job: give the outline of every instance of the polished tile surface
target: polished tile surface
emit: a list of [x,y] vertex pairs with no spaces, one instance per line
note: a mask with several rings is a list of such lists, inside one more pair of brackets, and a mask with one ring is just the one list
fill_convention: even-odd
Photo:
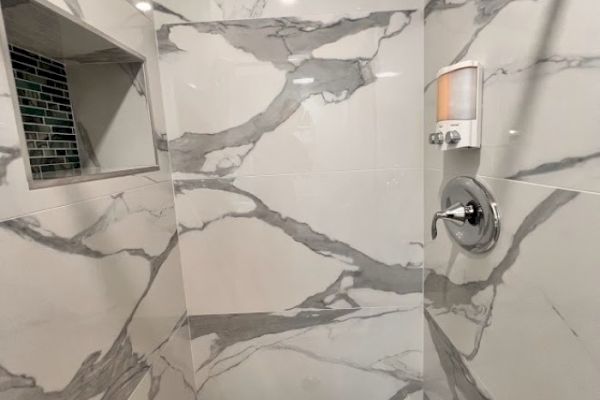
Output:
[[457,175],[479,176],[496,197],[502,218],[502,232],[497,247],[487,255],[476,257],[463,253],[449,239],[444,229],[436,241],[425,240],[425,320],[429,332],[426,336],[424,390],[430,400],[463,399],[597,399],[600,388],[598,383],[600,347],[597,333],[599,324],[596,282],[599,189],[598,156],[598,57],[597,26],[593,21],[600,5],[594,1],[451,1],[431,0],[425,6],[425,54],[425,131],[434,127],[435,84],[431,82],[438,69],[455,61],[471,59],[480,61],[484,67],[483,145],[481,151],[441,153],[427,145],[425,152],[425,227],[439,207],[440,192],[447,181]]
[[109,399],[126,399],[146,373],[150,374],[153,387],[169,391],[158,397],[171,399],[177,387],[183,398],[192,398],[190,368],[189,341],[172,200],[169,182],[148,188],[119,194],[110,197],[52,210],[0,223],[0,318],[3,322],[0,331],[0,375],[4,384],[0,387],[0,397],[14,399],[76,398],[89,399],[98,396]]
[[[574,396],[579,399],[595,399],[600,391],[597,381],[600,344],[597,335],[599,301],[595,293],[595,277],[597,229],[600,225],[595,210],[600,202],[600,196],[496,179],[483,179],[495,195],[502,214],[502,233],[496,249],[484,257],[473,257],[462,253],[444,235],[426,245],[426,264],[425,293],[426,315],[434,344],[453,391],[472,394],[464,396],[469,399],[489,398],[500,399],[520,397],[558,399]],[[433,198],[442,178],[436,171],[426,175],[427,192]],[[489,397],[478,397],[477,392],[487,392]],[[431,203],[428,207],[431,215],[436,205]],[[430,370],[426,364],[426,382]]]
[[154,2],[155,10],[161,13],[161,21],[168,22],[210,21],[252,19],[258,18],[299,17],[328,14],[345,15],[404,9],[423,9],[423,0],[379,0],[375,2],[362,0],[303,0],[299,1],[293,0],[216,0],[196,1],[160,0]]
[[[0,220],[0,398],[41,400],[58,399],[86,400],[91,399],[194,399],[194,380],[173,198],[165,140],[156,140],[163,148],[159,152],[161,171],[150,173],[35,190],[29,189],[17,131],[16,105],[10,95],[14,87],[9,84],[8,53],[6,47],[0,55],[0,106],[3,118],[0,128],[0,195],[3,199]],[[128,4],[119,0],[102,2],[64,0],[53,4],[116,40],[156,61],[153,23]],[[161,90],[156,78],[158,69],[149,65],[150,90]],[[165,132],[158,101],[156,126]]]
[[422,228],[413,222],[422,210],[422,199],[411,191],[421,189],[421,173],[416,171],[403,172],[391,170],[312,175],[240,178],[235,180],[215,180],[179,181],[176,185],[176,200],[183,258],[186,269],[185,283],[191,313],[202,314],[275,311],[292,308],[333,308],[391,306],[403,303],[405,297],[421,298]]
[[422,94],[422,10],[413,2],[388,2],[396,6],[387,8],[367,2],[322,2],[311,10],[300,3],[288,8],[281,2],[260,2],[249,8],[242,2],[161,2],[156,5],[156,19],[176,202],[198,398],[315,399],[346,398],[421,399],[422,261]]
[[600,120],[597,105],[600,100],[600,45],[590,38],[600,34],[595,18],[600,10],[600,3],[593,1],[488,1],[450,2],[430,0],[426,8],[426,61],[425,66],[426,96],[426,132],[434,130],[435,74],[440,67],[462,60],[478,60],[484,66],[483,147],[479,153],[466,158],[457,153],[447,154],[443,159],[433,146],[426,146],[426,165],[431,168],[443,168],[462,173],[469,172],[494,177],[536,183],[577,190],[600,192],[600,136],[596,133]]
[[282,398],[298,400],[308,399],[321,400],[342,398],[349,399],[420,399],[422,353],[421,348],[421,307],[419,302],[400,308],[372,308],[353,310],[292,311],[283,313],[216,315],[195,316],[190,318],[194,357],[197,364],[196,379],[198,386],[198,399],[277,399]]
[[421,138],[415,133],[421,130],[420,112],[423,106],[412,97],[419,89],[422,53],[420,15],[416,10],[379,12],[345,18],[328,16],[306,20],[291,18],[198,23],[168,23],[160,25],[158,32],[165,95],[174,116],[168,126],[173,171],[178,179],[185,174],[197,174],[203,177],[215,177],[384,168],[421,168]]

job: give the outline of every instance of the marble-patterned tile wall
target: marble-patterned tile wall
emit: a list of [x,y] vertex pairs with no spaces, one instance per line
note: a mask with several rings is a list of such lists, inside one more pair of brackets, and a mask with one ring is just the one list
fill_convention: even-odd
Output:
[[[182,279],[180,257],[173,196],[165,141],[161,141],[161,171],[150,173],[29,191],[17,131],[15,106],[11,92],[8,50],[5,46],[0,54],[0,83],[2,119],[0,127],[0,192],[2,207],[0,214],[0,399],[63,400],[187,399],[195,399],[188,323]],[[149,56],[156,54],[153,23],[124,0],[96,1],[65,1],[65,12],[75,11],[74,18],[81,18],[106,34]],[[159,96],[160,85],[154,73],[151,85]],[[163,126],[157,108],[158,126]],[[95,9],[101,3],[101,11]]]
[[168,182],[0,222],[0,379],[0,399],[127,399],[146,374],[152,387],[145,398],[193,398],[189,348],[189,339],[171,187]]
[[323,1],[315,2],[162,0],[154,4],[171,160],[198,399],[421,399],[422,345],[422,109],[423,13],[418,1]]
[[425,149],[425,224],[439,207],[440,188],[456,175],[475,175],[493,191],[502,215],[502,231],[498,245],[487,255],[474,257],[459,251],[444,232],[435,242],[425,237],[425,394],[430,400],[479,399],[597,399],[600,389],[598,382],[600,354],[598,307],[600,299],[594,283],[598,281],[597,252],[599,191],[598,180],[598,109],[600,75],[598,42],[592,39],[600,34],[595,18],[600,4],[592,0],[455,1],[431,0],[425,6],[425,132],[434,128],[435,84],[431,84],[438,69],[455,61],[473,59],[483,62],[484,72],[483,148],[479,151],[441,153],[430,147]]

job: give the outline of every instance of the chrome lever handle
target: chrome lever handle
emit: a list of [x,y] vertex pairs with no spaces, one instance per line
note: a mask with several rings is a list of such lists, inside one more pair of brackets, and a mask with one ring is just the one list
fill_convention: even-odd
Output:
[[469,204],[465,206],[461,203],[455,203],[447,209],[443,211],[439,211],[435,213],[433,219],[432,223],[431,230],[432,239],[436,239],[438,234],[437,227],[437,223],[440,219],[452,221],[461,225],[477,215],[477,212],[474,206]]

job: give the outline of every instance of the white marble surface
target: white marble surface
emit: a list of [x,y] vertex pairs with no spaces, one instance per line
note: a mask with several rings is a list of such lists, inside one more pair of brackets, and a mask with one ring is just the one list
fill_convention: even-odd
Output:
[[[502,232],[497,247],[485,257],[473,257],[461,252],[450,242],[445,231],[437,241],[426,243],[426,264],[425,299],[428,314],[440,329],[434,339],[443,358],[451,349],[454,353],[453,366],[446,365],[446,373],[459,375],[470,374],[476,376],[477,388],[490,397],[477,397],[475,388],[459,378],[451,389],[471,393],[463,397],[468,399],[491,398],[495,399],[530,398],[560,399],[570,397],[594,400],[600,391],[597,380],[600,351],[597,328],[600,321],[596,311],[600,305],[595,283],[597,255],[595,251],[600,221],[596,212],[600,199],[598,195],[489,178],[484,181],[491,188],[499,205],[502,216]],[[426,177],[426,196],[433,198],[444,179],[437,171],[429,171]],[[431,215],[438,205],[428,201],[425,215]],[[426,369],[426,381],[430,378]]]
[[200,2],[156,3],[156,19],[174,185],[193,350],[198,398],[315,399],[348,398],[421,399],[422,210],[422,121],[422,12],[415,2],[316,2],[288,7],[282,2],[265,2],[256,9],[243,2],[205,3]]
[[[348,17],[322,16],[309,19],[261,19],[213,23],[169,23],[158,26],[163,82],[168,115],[171,161],[173,165],[187,292],[192,314],[278,311],[295,306],[308,307],[388,306],[396,304],[395,296],[420,293],[421,231],[419,212],[422,192],[419,155],[420,105],[416,101],[419,80],[407,74],[420,66],[420,31],[420,10],[407,10],[355,15]],[[262,252],[254,248],[256,236],[264,246]],[[350,288],[358,289],[353,300],[345,292]],[[295,281],[294,290],[287,289],[290,282]]]
[[178,183],[176,201],[189,310],[191,314],[208,314],[275,311],[297,307],[333,308],[391,306],[404,303],[406,297],[419,298],[421,289],[422,227],[415,222],[422,213],[421,171],[366,171],[313,175],[239,178],[232,182],[219,180],[189,181]]
[[290,308],[330,308],[392,306],[403,302],[403,296],[418,297],[421,290],[421,227],[419,213],[422,189],[418,145],[420,128],[417,79],[407,74],[420,66],[420,31],[420,11],[407,10],[355,15],[348,17],[322,16],[309,19],[261,19],[213,23],[162,24],[158,28],[165,101],[173,106],[168,112],[171,162],[173,166],[185,278],[191,315],[202,314],[279,311]]
[[158,31],[163,77],[163,91],[169,114],[168,128],[175,178],[185,178],[187,174],[200,174],[206,177],[238,176],[383,168],[421,168],[422,159],[420,137],[422,104],[413,97],[421,88],[422,30],[420,12],[401,11],[356,15],[348,18],[320,16],[310,20],[283,19],[277,20],[248,20],[229,23],[161,24]]
[[492,190],[500,207],[502,218],[502,232],[499,243],[491,253],[480,257],[469,256],[458,250],[444,231],[434,243],[427,238],[425,244],[425,294],[427,326],[430,332],[426,340],[425,391],[430,400],[461,399],[561,399],[565,398],[596,399],[600,390],[597,380],[600,343],[597,338],[599,300],[594,285],[595,280],[598,192],[598,118],[595,106],[598,102],[598,43],[590,38],[596,36],[597,25],[592,21],[599,5],[594,1],[455,1],[431,0],[425,6],[425,126],[428,133],[434,126],[435,84],[429,85],[438,69],[455,61],[473,59],[482,62],[485,69],[483,131],[482,151],[441,153],[428,145],[425,150],[425,225],[439,208],[440,191],[446,181],[457,175],[478,175]]
[[[446,2],[433,0],[428,2],[426,14],[426,46],[425,81],[432,82],[438,69],[455,61],[471,59],[480,61],[484,67],[483,149],[466,157],[458,152],[442,154],[432,146],[427,145],[426,158],[428,167],[459,172],[476,169],[479,175],[517,180],[579,190],[600,191],[600,136],[596,133],[600,120],[597,107],[600,90],[600,44],[590,38],[598,36],[600,31],[594,17],[600,12],[600,3],[592,0],[574,1],[476,1]],[[426,91],[426,132],[434,130],[435,84],[431,84]]]
[[190,21],[211,21],[260,18],[273,18],[293,16],[297,17],[330,14],[334,14],[339,16],[378,11],[386,11],[402,9],[423,9],[423,0],[380,0],[376,1],[354,0],[223,0],[191,1],[169,0],[154,1],[156,11],[155,18],[158,23]]
[[198,399],[263,399],[324,400],[337,398],[352,399],[421,399],[420,385],[422,364],[421,340],[422,330],[422,310],[419,303],[399,308],[370,308],[359,310],[310,311],[263,314],[244,314],[191,317],[190,322],[194,357],[199,366],[196,370],[197,391]]
[[90,399],[99,396],[109,399],[127,398],[148,370],[154,387],[165,391],[179,389],[179,394],[192,387],[191,364],[185,305],[170,183],[163,183],[154,186],[55,209],[0,223],[0,276],[0,374],[4,383],[0,388],[0,397],[37,399],[58,398]]

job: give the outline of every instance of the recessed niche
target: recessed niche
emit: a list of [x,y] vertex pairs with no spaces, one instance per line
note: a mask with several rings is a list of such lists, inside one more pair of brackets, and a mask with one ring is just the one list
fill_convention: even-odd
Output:
[[134,173],[158,168],[154,141],[153,128],[145,72],[145,57],[121,45],[103,33],[47,3],[35,0],[2,0],[2,13],[6,36],[4,42],[10,56],[15,87],[14,100],[18,110],[24,149],[27,149],[30,186],[39,187]]

